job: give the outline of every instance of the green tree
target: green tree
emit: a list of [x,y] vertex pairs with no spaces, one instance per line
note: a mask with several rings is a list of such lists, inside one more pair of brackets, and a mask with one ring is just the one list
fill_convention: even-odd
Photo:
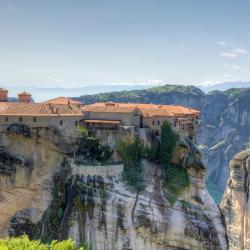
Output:
[[120,156],[121,156],[124,163],[124,168],[123,177],[127,184],[138,192],[142,191],[145,187],[144,180],[143,171],[142,167],[140,163],[140,158],[144,156],[144,150],[143,143],[139,140],[141,139],[137,138],[133,139],[129,137],[127,138],[122,138],[118,141],[117,146],[117,151]]
[[160,164],[164,167],[165,173],[165,185],[168,191],[168,197],[171,204],[175,202],[177,197],[181,194],[184,189],[189,186],[189,177],[187,171],[182,163],[176,164],[170,163],[173,156],[174,151],[176,148],[179,138],[179,136],[172,130],[171,126],[168,122],[164,122],[161,128],[161,133],[160,156]]
[[160,162],[163,166],[167,167],[167,166],[170,162],[175,148],[177,144],[179,137],[172,129],[170,124],[166,121],[165,121],[161,127],[161,135],[160,154]]
[[86,160],[90,161],[94,161],[103,162],[107,160],[111,157],[113,152],[111,148],[107,144],[103,143],[100,139],[93,137],[95,136],[90,136],[86,128],[82,127],[79,127],[76,135],[74,141],[74,148],[76,153],[74,154],[84,156]]

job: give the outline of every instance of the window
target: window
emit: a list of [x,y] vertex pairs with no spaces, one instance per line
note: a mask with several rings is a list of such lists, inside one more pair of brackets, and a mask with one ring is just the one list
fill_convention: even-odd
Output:
[[37,122],[37,118],[35,116],[33,119],[33,122]]
[[160,125],[160,121],[158,119],[157,124],[159,127]]
[[153,119],[152,123],[153,127],[155,125],[155,121]]
[[174,127],[176,127],[178,123],[178,120],[176,118],[174,121]]
[[61,119],[60,121],[60,125],[62,126],[63,125],[63,121]]
[[23,120],[23,118],[21,117],[19,117],[19,122],[22,122]]
[[9,119],[7,118],[9,117],[5,117],[5,122],[8,122]]
[[76,120],[75,125],[78,126],[78,121],[77,122]]

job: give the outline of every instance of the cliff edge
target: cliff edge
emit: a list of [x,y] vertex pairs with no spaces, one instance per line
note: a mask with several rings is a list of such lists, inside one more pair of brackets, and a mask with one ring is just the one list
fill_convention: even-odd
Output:
[[250,180],[250,150],[245,150],[236,155],[230,162],[230,177],[228,181],[226,190],[223,197],[221,204],[221,209],[224,215],[227,228],[227,232],[230,250],[243,250],[250,249],[250,216],[249,218],[250,210],[249,188]]

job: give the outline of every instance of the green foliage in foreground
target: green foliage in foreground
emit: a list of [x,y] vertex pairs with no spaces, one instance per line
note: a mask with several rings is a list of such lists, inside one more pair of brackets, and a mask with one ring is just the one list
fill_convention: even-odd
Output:
[[30,240],[27,236],[23,236],[19,238],[12,238],[0,239],[0,250],[91,250],[91,248],[87,246],[77,247],[75,245],[74,241],[70,239],[62,241],[54,241],[53,240],[51,244],[44,244],[37,240]]

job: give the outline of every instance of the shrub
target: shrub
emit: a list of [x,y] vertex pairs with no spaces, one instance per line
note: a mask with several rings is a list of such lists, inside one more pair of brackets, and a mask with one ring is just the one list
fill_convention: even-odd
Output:
[[143,145],[141,141],[137,137],[134,139],[127,137],[129,138],[120,138],[118,141],[117,146],[117,150],[118,154],[122,157],[124,163],[124,167],[127,169],[135,167],[137,165],[139,165],[139,158],[143,156]]
[[30,240],[27,236],[23,236],[19,238],[12,238],[0,239],[0,250],[90,250],[90,248],[87,244],[81,247],[76,247],[74,241],[70,239],[62,241],[54,241],[53,240],[51,244],[44,244],[37,240]]
[[161,127],[161,135],[160,154],[160,163],[163,165],[168,165],[171,160],[172,156],[173,153],[177,143],[179,137],[172,129],[170,124],[166,121],[165,121]]
[[186,169],[181,165],[179,165],[169,164],[166,169],[165,176],[165,183],[167,188],[171,195],[175,196],[173,197],[178,197],[185,188],[189,186],[189,177]]
[[109,145],[102,143],[99,139],[89,135],[87,130],[83,127],[79,127],[77,135],[75,139],[74,138],[74,143],[76,150],[77,155],[83,155],[86,160],[91,161],[96,161],[103,162],[109,159],[112,155],[112,150],[109,146]]
[[161,133],[160,156],[160,162],[164,169],[165,175],[165,185],[167,189],[169,192],[169,200],[171,204],[173,204],[178,196],[179,196],[184,189],[189,186],[189,177],[187,171],[182,164],[172,164],[171,161],[173,154],[179,139],[179,136],[172,130],[171,126],[168,122],[164,122],[161,128]]
[[121,156],[124,163],[124,167],[123,178],[129,186],[133,188],[138,192],[142,191],[145,188],[143,174],[143,170],[140,163],[140,158],[144,156],[144,147],[142,142],[136,137],[135,139],[129,138],[122,138],[118,141],[117,146],[117,151],[120,156]]

